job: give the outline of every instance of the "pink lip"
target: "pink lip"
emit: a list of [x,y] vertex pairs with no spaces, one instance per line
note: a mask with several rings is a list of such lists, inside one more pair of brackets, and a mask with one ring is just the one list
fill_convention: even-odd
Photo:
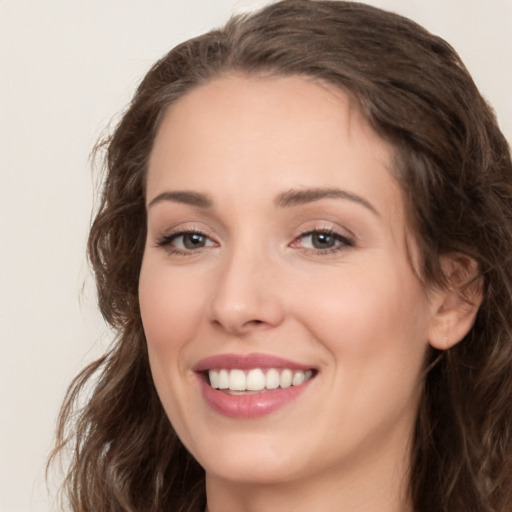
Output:
[[214,389],[208,384],[202,372],[212,369],[220,368],[227,369],[276,368],[288,368],[294,370],[309,370],[313,367],[303,365],[281,358],[264,354],[239,355],[235,354],[224,354],[203,359],[195,367],[203,397],[212,409],[218,413],[231,418],[257,418],[271,413],[285,406],[297,398],[306,390],[313,379],[307,381],[300,385],[242,395],[233,395],[224,390]]
[[313,367],[294,362],[283,358],[266,354],[256,353],[246,355],[234,354],[224,354],[213,356],[203,359],[197,363],[193,369],[197,372],[203,372],[210,369],[222,368],[227,369],[278,368],[288,368],[292,370],[309,370]]

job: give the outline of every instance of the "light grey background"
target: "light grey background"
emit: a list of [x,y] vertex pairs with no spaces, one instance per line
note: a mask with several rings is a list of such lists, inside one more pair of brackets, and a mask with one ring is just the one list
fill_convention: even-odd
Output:
[[[96,312],[93,286],[84,257],[86,238],[93,198],[93,181],[88,157],[94,143],[114,117],[126,105],[138,81],[152,63],[175,44],[223,23],[230,13],[264,5],[267,1],[203,0],[88,0],[83,2],[60,0],[0,0],[0,455],[0,512],[43,512],[54,509],[47,495],[43,476],[45,457],[50,449],[57,412],[71,377],[103,350],[111,336]],[[372,0],[368,2],[407,15],[448,40],[458,50],[485,96],[494,106],[504,133],[512,141],[512,0]]]

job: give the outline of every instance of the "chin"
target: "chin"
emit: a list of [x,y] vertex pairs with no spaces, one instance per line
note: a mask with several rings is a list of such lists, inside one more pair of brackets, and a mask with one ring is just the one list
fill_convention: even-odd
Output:
[[278,462],[271,460],[262,460],[258,458],[255,460],[229,460],[224,463],[215,462],[210,465],[205,465],[204,469],[208,477],[213,477],[241,485],[273,485],[290,481],[299,476],[297,472],[292,470],[292,467],[286,463]]
[[[217,442],[214,450],[204,450],[197,454],[197,460],[205,470],[207,475],[236,483],[262,485],[289,481],[300,476],[301,470],[301,465],[304,465],[304,461],[298,449],[290,446],[283,446],[282,442],[277,441],[271,442],[267,440],[258,442],[254,439],[249,441],[240,439],[240,436],[227,436],[226,443]],[[290,455],[297,453],[297,457]]]

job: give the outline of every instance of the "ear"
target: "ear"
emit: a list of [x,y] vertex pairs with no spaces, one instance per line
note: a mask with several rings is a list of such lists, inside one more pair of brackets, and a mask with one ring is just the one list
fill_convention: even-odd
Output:
[[429,329],[429,341],[431,346],[437,349],[444,350],[450,348],[463,339],[473,325],[483,297],[483,281],[479,271],[478,265],[471,257],[458,253],[441,256],[441,266],[447,281],[447,286],[437,288],[432,297],[433,317]]

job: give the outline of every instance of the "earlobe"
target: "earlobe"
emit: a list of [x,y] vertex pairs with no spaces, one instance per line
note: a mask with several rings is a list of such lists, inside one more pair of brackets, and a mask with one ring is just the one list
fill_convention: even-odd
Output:
[[441,265],[446,278],[446,286],[438,289],[435,293],[432,302],[433,310],[433,316],[429,331],[429,341],[431,346],[437,349],[444,350],[450,348],[462,340],[473,326],[475,319],[483,297],[483,284],[478,265],[472,258],[460,253],[442,256]]

